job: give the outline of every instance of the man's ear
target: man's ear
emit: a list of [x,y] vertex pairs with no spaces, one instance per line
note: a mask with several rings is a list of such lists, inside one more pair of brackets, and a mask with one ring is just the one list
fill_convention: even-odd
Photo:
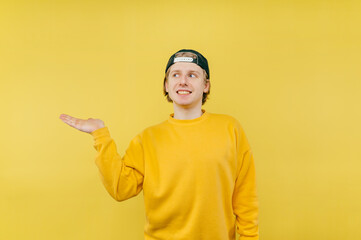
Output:
[[203,92],[206,93],[209,91],[210,83],[210,82],[208,79],[205,84],[205,87]]
[[166,92],[168,93],[168,89],[167,82],[169,80],[166,80],[165,83],[164,82]]

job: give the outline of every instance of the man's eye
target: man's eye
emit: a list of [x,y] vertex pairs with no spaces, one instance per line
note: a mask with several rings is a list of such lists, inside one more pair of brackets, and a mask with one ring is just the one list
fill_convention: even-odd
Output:
[[173,77],[176,77],[180,74],[173,74]]
[[196,77],[196,75],[194,74],[190,74],[191,77]]

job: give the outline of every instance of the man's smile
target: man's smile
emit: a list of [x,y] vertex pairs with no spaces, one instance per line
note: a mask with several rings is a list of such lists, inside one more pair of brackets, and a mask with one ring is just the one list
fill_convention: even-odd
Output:
[[178,93],[176,94],[183,95],[187,95],[193,93],[191,91],[187,90],[180,90],[176,91]]

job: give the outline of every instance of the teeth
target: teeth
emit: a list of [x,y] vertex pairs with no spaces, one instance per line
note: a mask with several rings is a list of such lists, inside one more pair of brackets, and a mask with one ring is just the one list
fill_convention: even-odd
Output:
[[190,92],[186,91],[178,91],[178,94],[190,94]]

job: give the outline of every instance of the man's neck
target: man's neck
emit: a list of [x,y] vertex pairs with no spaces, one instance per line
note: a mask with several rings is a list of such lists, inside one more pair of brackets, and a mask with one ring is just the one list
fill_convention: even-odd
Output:
[[199,117],[202,116],[203,113],[201,107],[202,105],[196,107],[190,108],[183,108],[175,104],[173,104],[174,110],[174,119],[187,120],[194,119]]

